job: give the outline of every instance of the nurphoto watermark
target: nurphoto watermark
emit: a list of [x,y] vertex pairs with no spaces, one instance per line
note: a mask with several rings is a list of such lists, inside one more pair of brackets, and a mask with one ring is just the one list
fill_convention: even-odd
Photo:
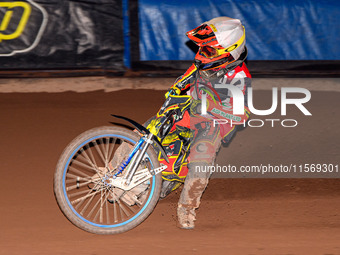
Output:
[[256,178],[260,177],[269,178],[276,178],[274,177],[283,178],[339,178],[340,176],[339,164],[335,163],[321,163],[287,164],[269,164],[251,165],[243,165],[237,166],[229,164],[227,165],[199,165],[195,166],[195,172],[226,174],[224,177],[230,178],[239,177],[243,177]]
[[[221,119],[213,119],[213,125],[240,125],[252,127],[262,127],[267,124],[273,127],[280,124],[283,127],[295,127],[298,125],[298,121],[294,119],[273,119],[269,118],[264,120],[258,119],[242,120],[238,115],[244,115],[245,104],[244,95],[241,89],[232,85],[224,84],[225,87],[231,92],[233,97],[232,114],[219,109],[213,108],[211,111],[212,113],[222,117]],[[304,115],[309,116],[313,114],[303,105],[311,100],[311,92],[305,88],[289,87],[283,87],[281,90],[281,116],[287,116],[287,105],[295,105]],[[261,110],[255,108],[253,102],[253,92],[251,87],[249,87],[246,94],[249,110],[252,114],[260,116],[267,116],[272,114],[277,110],[278,104],[278,88],[272,88],[272,104],[269,109]],[[207,94],[202,93],[201,113],[203,116],[207,114]],[[300,94],[304,96],[297,98],[288,98],[289,93]]]

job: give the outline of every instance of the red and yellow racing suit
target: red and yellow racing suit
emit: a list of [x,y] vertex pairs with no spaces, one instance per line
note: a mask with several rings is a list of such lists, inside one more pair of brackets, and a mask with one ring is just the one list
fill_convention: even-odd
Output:
[[[249,117],[249,111],[247,105],[247,87],[251,87],[251,76],[244,62],[232,70],[227,72],[219,79],[211,80],[206,80],[199,75],[199,72],[194,64],[181,76],[179,77],[170,89],[168,93],[174,93],[179,94],[185,92],[191,95],[192,99],[192,106],[190,112],[185,114],[183,118],[177,122],[169,134],[169,144],[166,144],[170,161],[167,170],[163,172],[163,179],[170,181],[178,181],[182,182],[185,180],[183,189],[180,197],[178,211],[182,208],[188,208],[193,209],[198,208],[201,196],[207,185],[211,173],[208,169],[214,162],[222,141],[228,143],[236,132],[237,124],[244,124]],[[226,85],[236,86],[244,94],[244,115],[233,115],[233,95]],[[176,133],[182,132],[181,138],[185,132],[182,130],[192,130],[192,135],[190,139],[190,148],[190,154],[186,160],[179,156],[182,148],[185,144],[179,139],[173,139]],[[202,115],[202,95],[205,93],[207,114]],[[215,125],[223,120],[224,125]],[[167,164],[164,159],[162,163]]]

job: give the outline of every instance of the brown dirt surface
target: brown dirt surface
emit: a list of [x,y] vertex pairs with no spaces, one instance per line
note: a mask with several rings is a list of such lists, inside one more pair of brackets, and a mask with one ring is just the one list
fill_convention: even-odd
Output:
[[[236,179],[215,178],[210,181],[197,214],[196,228],[192,230],[181,230],[176,227],[176,208],[180,189],[158,203],[150,217],[138,227],[124,234],[109,236],[94,235],[83,231],[72,225],[59,210],[53,194],[53,176],[57,160],[63,149],[75,136],[90,128],[109,124],[111,113],[123,115],[141,122],[152,116],[163,102],[164,91],[146,90],[123,90],[107,93],[101,91],[82,93],[69,92],[57,93],[16,93],[0,94],[1,170],[0,237],[0,254],[180,254],[230,254],[254,255],[271,254],[290,255],[301,254],[340,255],[340,179],[243,178]],[[312,92],[312,99],[306,106],[314,115],[307,118],[297,111],[288,110],[291,114],[286,117],[299,119],[299,125],[295,128],[271,127],[267,125],[261,128],[247,128],[238,133],[229,146],[221,148],[217,160],[219,164],[245,165],[270,164],[339,163],[339,151],[340,123],[338,118],[339,92]],[[270,91],[258,91],[256,95],[258,108],[270,106]],[[278,115],[272,118],[283,118]]]

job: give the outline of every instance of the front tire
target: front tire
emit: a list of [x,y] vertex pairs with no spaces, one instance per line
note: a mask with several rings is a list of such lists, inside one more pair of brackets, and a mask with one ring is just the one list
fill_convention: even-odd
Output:
[[[118,234],[129,230],[135,227],[144,221],[150,214],[156,205],[160,195],[162,178],[160,174],[154,176],[145,182],[136,187],[135,191],[132,195],[125,191],[119,189],[108,184],[105,179],[105,172],[108,166],[115,154],[119,154],[119,147],[124,145],[133,146],[141,137],[137,134],[127,129],[116,127],[100,127],[86,131],[74,139],[65,149],[61,155],[57,165],[54,177],[54,191],[57,202],[61,210],[68,219],[76,226],[86,231],[97,234]],[[149,169],[159,167],[159,163],[156,155],[154,151],[150,146],[143,161]]]

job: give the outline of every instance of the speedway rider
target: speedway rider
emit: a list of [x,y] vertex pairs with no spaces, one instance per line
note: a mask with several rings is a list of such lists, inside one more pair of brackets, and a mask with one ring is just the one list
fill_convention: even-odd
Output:
[[[188,38],[199,46],[194,62],[186,72],[177,79],[166,94],[166,98],[170,95],[190,94],[194,103],[188,116],[190,128],[193,132],[188,160],[188,170],[178,204],[177,212],[179,227],[186,229],[194,229],[195,211],[199,206],[201,197],[208,183],[211,172],[207,170],[207,166],[213,165],[222,141],[228,143],[236,131],[236,125],[213,125],[212,120],[232,117],[233,94],[226,88],[226,84],[236,86],[245,94],[246,88],[251,86],[251,76],[244,62],[247,55],[245,44],[245,30],[240,20],[227,17],[218,17],[204,23],[187,33]],[[164,197],[178,186],[178,179],[164,178],[161,197]],[[202,115],[201,100],[204,91],[209,107],[206,115]],[[245,95],[245,111],[241,118],[244,122],[250,117]],[[188,122],[182,119],[176,124],[178,128],[188,126]],[[174,170],[169,168],[165,171],[172,171],[176,174]]]

